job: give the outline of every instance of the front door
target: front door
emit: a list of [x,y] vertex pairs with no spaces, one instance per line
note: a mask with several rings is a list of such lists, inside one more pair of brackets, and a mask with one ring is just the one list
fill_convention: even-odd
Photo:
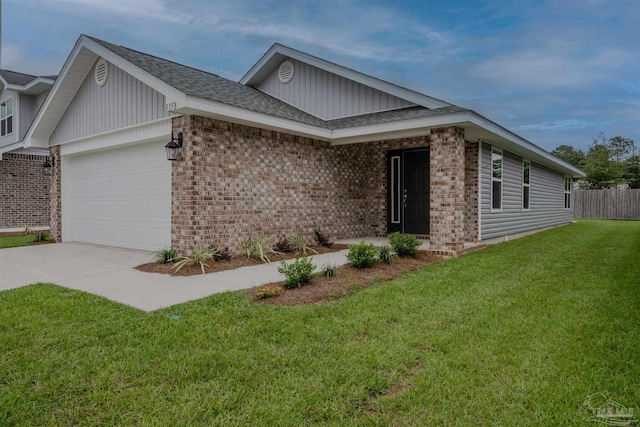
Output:
[[429,234],[429,194],[430,182],[429,149],[419,149],[417,150],[393,151],[388,153],[387,169],[388,173],[388,231],[422,235]]

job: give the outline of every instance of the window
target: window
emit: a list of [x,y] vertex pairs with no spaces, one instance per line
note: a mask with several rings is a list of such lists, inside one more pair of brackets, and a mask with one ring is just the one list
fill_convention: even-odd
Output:
[[13,107],[12,98],[8,98],[0,103],[0,137],[2,137],[11,134],[13,131]]
[[503,153],[500,149],[492,147],[491,164],[492,162],[492,177],[491,175],[492,191],[491,196],[492,210],[502,210],[502,188],[503,166]]
[[531,166],[531,162],[523,159],[522,192],[522,210],[530,210],[530,180]]
[[564,208],[567,209],[571,209],[571,196],[572,182],[572,178],[570,177],[565,177],[564,182]]

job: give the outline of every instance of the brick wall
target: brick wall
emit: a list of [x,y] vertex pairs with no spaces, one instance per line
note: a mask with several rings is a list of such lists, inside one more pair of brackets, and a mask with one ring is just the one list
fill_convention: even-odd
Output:
[[430,176],[431,182],[430,205],[431,215],[430,234],[431,250],[442,255],[455,255],[464,248],[465,234],[465,151],[464,130],[457,127],[432,129],[430,137]]
[[61,169],[60,146],[55,146],[50,148],[50,156],[54,163],[51,175],[51,203],[50,226],[50,232],[51,236],[55,241],[60,242],[61,240],[61,190]]
[[197,241],[238,250],[242,240],[252,233],[277,234],[289,234],[298,229],[311,241],[315,227],[337,238],[386,234],[386,150],[428,146],[427,137],[411,138],[361,144],[333,146],[326,142],[195,116],[181,116],[173,119],[173,131],[184,133],[184,146],[172,168],[172,246],[182,251],[189,251],[192,237]]
[[478,242],[478,205],[479,199],[478,174],[479,142],[465,142],[465,214],[464,218],[465,230],[465,241]]
[[5,153],[0,161],[0,228],[16,228],[28,225],[32,227],[49,226],[49,195],[50,177],[43,175],[42,163],[46,160],[44,156]]

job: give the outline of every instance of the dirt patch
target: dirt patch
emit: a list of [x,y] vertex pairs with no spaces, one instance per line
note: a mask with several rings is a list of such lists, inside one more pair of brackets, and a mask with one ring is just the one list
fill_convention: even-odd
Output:
[[[395,258],[391,264],[379,263],[374,267],[369,269],[357,269],[347,265],[338,268],[336,277],[314,277],[309,284],[299,288],[289,289],[279,296],[255,301],[260,304],[265,304],[291,306],[303,304],[322,303],[336,300],[358,289],[369,287],[373,284],[389,281],[399,277],[405,273],[419,269],[428,265],[443,261],[443,257],[424,251],[419,251],[416,258]],[[247,292],[253,297],[256,289],[252,289]]]
[[[138,270],[145,272],[168,274],[174,276],[189,276],[198,274],[202,274],[200,267],[192,264],[185,265],[177,273],[173,269],[174,264],[159,264],[151,262],[134,267]],[[213,261],[208,262],[209,268],[205,269],[205,274],[234,269],[247,266],[261,265],[263,262],[256,258],[249,258],[239,255],[226,262],[225,260],[215,262]],[[334,244],[329,248],[318,246],[310,246],[319,254],[329,253],[347,249],[347,245]],[[295,253],[287,253],[277,256],[270,256],[272,263],[295,258]],[[310,252],[311,256],[316,254]]]

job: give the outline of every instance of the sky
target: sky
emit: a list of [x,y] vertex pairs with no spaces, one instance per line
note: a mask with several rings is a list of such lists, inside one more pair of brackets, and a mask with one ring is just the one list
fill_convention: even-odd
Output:
[[57,75],[81,33],[220,75],[237,82],[273,43],[277,42],[339,64],[446,101],[473,110],[549,151],[564,143],[585,150],[601,133],[608,138],[619,136],[633,139],[640,147],[640,0],[519,0],[515,1],[417,0],[323,0],[319,1],[241,0],[2,0],[2,68],[38,75]]

